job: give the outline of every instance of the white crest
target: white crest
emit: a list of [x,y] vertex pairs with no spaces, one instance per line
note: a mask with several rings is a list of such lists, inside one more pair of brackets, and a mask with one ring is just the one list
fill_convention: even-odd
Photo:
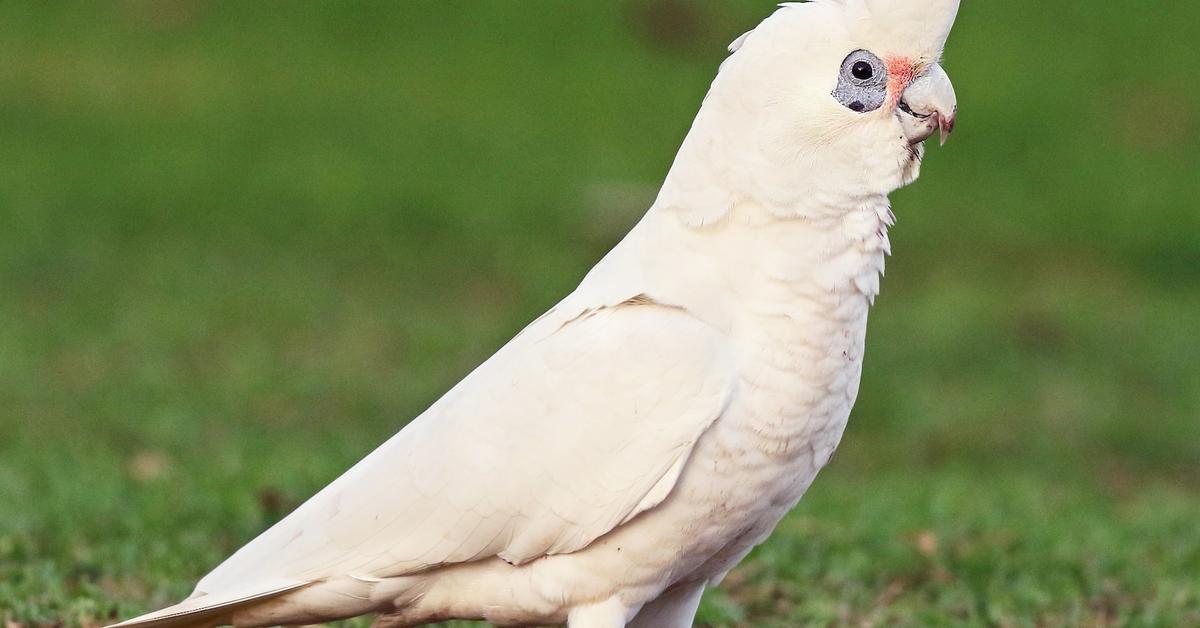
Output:
[[789,2],[779,5],[785,10],[811,5],[818,5],[841,9],[847,29],[872,47],[880,48],[912,58],[929,62],[936,61],[940,56],[959,9],[960,0],[813,0],[806,2]]
[[898,42],[904,42],[915,51],[913,55],[930,61],[939,58],[958,12],[960,0],[862,0],[871,16],[874,27],[887,32],[888,38]]

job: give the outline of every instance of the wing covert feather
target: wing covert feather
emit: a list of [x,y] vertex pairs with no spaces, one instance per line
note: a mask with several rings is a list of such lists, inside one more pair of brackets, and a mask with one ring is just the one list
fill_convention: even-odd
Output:
[[640,302],[579,312],[568,318],[569,310],[540,318],[414,421],[282,521],[237,552],[198,584],[197,591],[214,591],[251,578],[283,577],[310,580],[341,574],[387,577],[413,573],[440,565],[497,556],[518,564],[546,555],[574,552],[667,497],[695,442],[725,408],[734,381],[732,361],[724,336],[682,309]]

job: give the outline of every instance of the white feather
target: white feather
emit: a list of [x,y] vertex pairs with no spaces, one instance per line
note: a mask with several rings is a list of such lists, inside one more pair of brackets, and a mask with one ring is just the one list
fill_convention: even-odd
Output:
[[846,53],[861,48],[918,59],[939,54],[958,0],[821,0],[785,7],[734,44],[650,212],[569,297],[532,324],[415,420],[310,500],[202,578],[190,600],[123,625],[306,624],[380,611],[382,626],[405,626],[448,618],[480,618],[504,625],[572,622],[572,626],[688,626],[705,585],[719,582],[800,498],[837,447],[856,396],[860,379],[868,307],[878,293],[893,215],[885,195],[916,177],[918,163],[892,110],[859,115],[828,95]]

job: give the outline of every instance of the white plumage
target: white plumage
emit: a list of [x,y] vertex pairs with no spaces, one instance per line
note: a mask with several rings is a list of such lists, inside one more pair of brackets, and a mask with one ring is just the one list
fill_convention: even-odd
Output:
[[[577,290],[532,324],[414,421],[321,492],[204,577],[189,600],[120,625],[304,624],[375,612],[383,625],[405,626],[451,618],[480,618],[504,625],[569,623],[572,628],[690,626],[704,587],[719,582],[799,499],[837,446],[858,390],[868,308],[878,291],[892,217],[886,194],[917,177],[924,138],[953,127],[954,93],[938,63],[958,0],[822,0],[785,6],[734,44],[654,205],[632,232],[589,273]],[[850,62],[866,58],[873,74]],[[883,105],[865,112],[875,95]]]

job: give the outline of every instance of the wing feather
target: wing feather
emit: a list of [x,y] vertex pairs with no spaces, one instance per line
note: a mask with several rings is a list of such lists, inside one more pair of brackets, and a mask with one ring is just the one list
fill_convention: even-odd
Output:
[[547,555],[574,552],[668,497],[696,441],[725,408],[733,383],[732,364],[723,335],[679,308],[661,306],[647,299],[588,309],[564,307],[541,318],[404,429],[275,526],[237,552],[198,584],[197,591],[221,591],[255,580],[316,580],[342,574],[388,577],[494,556],[519,564]]

